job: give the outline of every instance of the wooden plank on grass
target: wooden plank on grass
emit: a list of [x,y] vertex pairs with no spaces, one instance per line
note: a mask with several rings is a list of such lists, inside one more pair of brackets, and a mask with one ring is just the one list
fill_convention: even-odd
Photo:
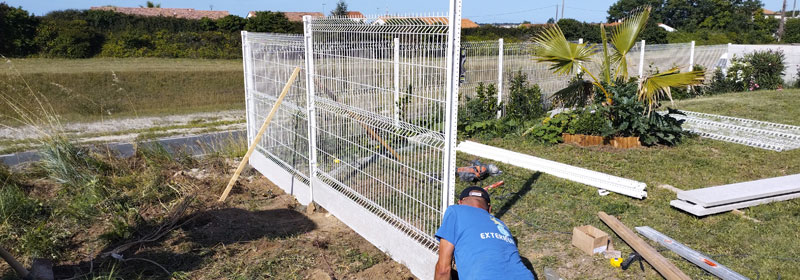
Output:
[[791,193],[800,192],[800,174],[791,175],[738,183],[699,189],[684,191],[677,194],[678,199],[688,201],[706,208],[722,205],[780,195]]
[[660,254],[653,248],[616,218],[607,214],[604,212],[599,212],[598,215],[601,220],[607,225],[630,246],[650,264],[664,277],[668,280],[677,279],[682,279],[689,280],[690,278]]

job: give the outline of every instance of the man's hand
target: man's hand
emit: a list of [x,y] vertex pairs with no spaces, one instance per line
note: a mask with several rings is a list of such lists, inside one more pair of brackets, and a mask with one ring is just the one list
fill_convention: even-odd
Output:
[[454,245],[448,241],[444,239],[440,239],[439,253],[439,257],[436,266],[435,280],[450,280],[450,273],[451,273],[454,249]]

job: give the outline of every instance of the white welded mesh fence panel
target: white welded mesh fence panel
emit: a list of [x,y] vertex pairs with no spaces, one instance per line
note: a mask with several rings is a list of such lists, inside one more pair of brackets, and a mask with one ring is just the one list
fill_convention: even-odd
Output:
[[703,46],[696,46],[694,52],[694,64],[702,66],[706,73],[706,84],[710,83],[716,69],[725,67],[725,61],[724,56],[727,52],[727,45],[707,45]]
[[[444,207],[452,203],[452,190],[444,177],[449,174],[448,163],[454,162],[455,151],[447,152],[448,143],[454,143],[455,133],[448,133],[447,127],[453,127],[455,121],[447,111],[452,95],[458,93],[447,88],[457,78],[458,68],[448,67],[448,56],[456,55],[446,16],[393,16],[360,18],[306,18],[306,35],[312,46],[311,94],[315,113],[315,145],[316,161],[313,185],[315,200],[327,208],[339,208],[342,217],[349,211],[364,211],[372,216],[344,222],[363,235],[379,222],[387,225],[383,233],[400,232],[415,244],[401,244],[384,236],[364,236],[380,248],[384,246],[394,258],[406,263],[414,273],[427,275],[431,264],[417,265],[412,263],[432,256],[439,247],[434,235],[440,224]],[[327,197],[317,196],[317,191],[333,193],[347,200],[334,202]],[[419,248],[424,251],[413,253],[407,248]],[[359,209],[341,209],[345,204]]]
[[503,76],[506,82],[504,82],[507,92],[511,85],[510,81],[513,75],[520,73],[524,74],[530,84],[537,84],[540,88],[542,92],[542,98],[546,105],[549,105],[550,97],[556,92],[562,89],[568,85],[570,77],[554,74],[549,64],[537,62],[533,56],[535,49],[535,44],[531,42],[520,42],[518,43],[506,43],[504,46]]
[[460,88],[461,102],[463,103],[466,98],[474,98],[480,84],[487,88],[490,85],[497,87],[498,83],[499,41],[476,41],[474,42],[463,42],[461,45],[461,52],[464,62],[462,66],[463,72],[463,80]]
[[[305,49],[302,35],[295,35],[243,32],[244,59],[248,121],[247,129],[248,139],[252,140],[275,103],[295,67],[304,68]],[[257,145],[256,152],[268,158],[285,171],[295,176],[307,185],[309,180],[309,168],[308,119],[305,111],[306,103],[306,91],[304,70],[291,87],[268,128]]]

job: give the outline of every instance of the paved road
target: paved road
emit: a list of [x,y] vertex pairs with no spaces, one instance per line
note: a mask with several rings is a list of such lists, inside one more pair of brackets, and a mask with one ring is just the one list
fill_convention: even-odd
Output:
[[[181,152],[196,156],[203,155],[219,150],[235,141],[246,138],[246,132],[242,130],[236,131],[220,132],[198,135],[166,138],[143,142],[137,145],[161,145],[170,153]],[[8,166],[14,166],[19,164],[38,160],[40,155],[35,151],[29,151],[4,155],[0,155],[0,162]],[[103,145],[92,145],[91,148],[97,150],[104,150],[108,149],[114,152],[120,157],[125,158],[135,155],[135,144],[131,143],[110,143]]]

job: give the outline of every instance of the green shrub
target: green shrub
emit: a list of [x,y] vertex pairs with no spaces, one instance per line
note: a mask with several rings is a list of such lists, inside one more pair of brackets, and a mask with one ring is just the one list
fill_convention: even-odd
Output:
[[103,41],[103,37],[92,29],[85,20],[72,20],[68,21],[52,20],[41,23],[37,29],[37,34],[35,41],[40,51],[42,56],[49,57],[74,58],[87,58],[96,54],[100,49]]
[[513,119],[522,120],[532,120],[541,117],[545,113],[542,101],[542,97],[541,90],[537,84],[530,85],[528,81],[528,76],[520,71],[513,75],[510,81],[510,90],[508,102],[506,106],[506,116]]
[[472,136],[479,132],[478,130],[483,130],[484,126],[478,125],[480,123],[491,120],[496,119],[498,107],[497,100],[497,91],[494,84],[490,84],[487,86],[480,82],[476,90],[476,98],[465,97],[466,101],[465,107],[458,111],[458,123],[459,131],[464,132],[466,137]]
[[596,107],[587,107],[576,115],[577,116],[570,121],[567,131],[569,133],[591,135],[602,135],[602,132],[607,128],[607,120],[600,109]]
[[747,60],[753,68],[752,77],[755,84],[752,86],[756,89],[764,89],[773,90],[783,86],[783,81],[782,77],[786,68],[785,63],[785,54],[781,51],[765,50],[767,51],[756,51],[750,54],[745,55],[745,60]]
[[727,79],[724,72],[720,68],[716,68],[713,75],[711,82],[706,93],[710,95],[730,92],[734,91],[735,86],[732,80]]

